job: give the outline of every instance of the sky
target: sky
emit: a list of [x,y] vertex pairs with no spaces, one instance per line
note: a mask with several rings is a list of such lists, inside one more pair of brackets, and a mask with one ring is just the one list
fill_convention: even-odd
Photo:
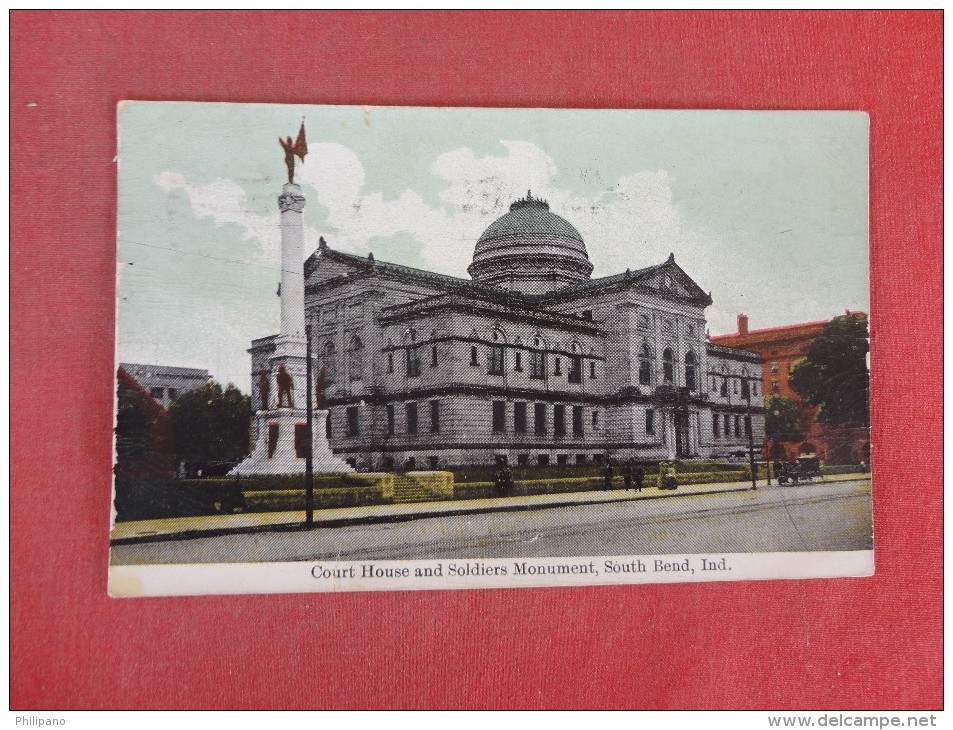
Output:
[[287,175],[278,136],[295,136],[304,117],[310,151],[295,175],[307,200],[304,216],[306,257],[324,236],[331,248],[465,278],[478,236],[529,189],[581,232],[597,277],[663,262],[669,254],[715,301],[706,312],[711,335],[735,332],[737,312],[748,313],[752,329],[827,319],[847,309],[869,311],[868,180],[868,116],[859,112],[571,110],[316,106],[174,102],[123,102],[119,109],[118,282],[117,353],[119,361],[207,368],[216,380],[250,390],[250,341],[279,331],[280,238],[277,199]]

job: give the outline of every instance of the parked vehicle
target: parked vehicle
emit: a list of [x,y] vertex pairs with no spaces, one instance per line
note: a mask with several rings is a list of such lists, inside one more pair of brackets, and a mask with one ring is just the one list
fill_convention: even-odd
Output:
[[821,478],[820,462],[818,458],[811,456],[802,456],[795,460],[781,463],[781,469],[776,475],[779,484],[797,484],[801,482],[810,482]]

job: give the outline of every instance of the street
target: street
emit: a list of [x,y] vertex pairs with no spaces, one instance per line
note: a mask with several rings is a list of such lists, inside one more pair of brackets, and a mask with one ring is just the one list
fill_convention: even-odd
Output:
[[873,547],[870,482],[869,478],[791,487],[769,486],[750,491],[555,507],[538,510],[432,517],[401,522],[344,526],[303,531],[273,531],[113,546],[111,563],[117,565],[335,560],[600,556],[656,554],[865,550]]

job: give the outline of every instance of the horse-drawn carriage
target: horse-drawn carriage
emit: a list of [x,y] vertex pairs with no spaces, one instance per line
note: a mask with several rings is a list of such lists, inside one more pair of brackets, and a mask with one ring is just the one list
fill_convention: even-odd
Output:
[[819,458],[811,456],[802,456],[795,460],[784,462],[775,462],[775,475],[779,484],[797,484],[801,482],[811,482],[822,478]]

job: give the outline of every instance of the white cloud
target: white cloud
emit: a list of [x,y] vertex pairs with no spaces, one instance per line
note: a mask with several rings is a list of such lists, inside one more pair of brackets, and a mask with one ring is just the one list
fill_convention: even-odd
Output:
[[[464,276],[479,234],[508,208],[511,201],[529,191],[550,201],[551,210],[569,220],[583,235],[598,275],[660,262],[670,251],[705,250],[705,233],[694,228],[679,210],[672,193],[672,182],[667,171],[636,171],[590,196],[577,195],[553,183],[559,171],[553,159],[537,145],[524,141],[503,140],[504,154],[479,156],[464,146],[437,156],[430,171],[446,184],[439,193],[440,203],[431,204],[410,188],[395,199],[385,199],[381,192],[367,191],[364,165],[351,149],[336,143],[317,143],[310,148],[307,162],[297,169],[299,183],[311,189],[326,214],[319,227],[335,248],[362,254],[372,248],[372,239],[406,233],[420,243],[420,254],[428,269]],[[220,179],[204,186],[192,186],[181,174],[165,171],[155,181],[166,192],[177,189],[186,191],[196,217],[210,217],[217,224],[238,224],[247,238],[258,239],[264,259],[277,263],[279,254],[278,216],[262,216],[249,211],[247,192],[234,181]],[[318,230],[311,224],[306,231],[309,252],[317,246]]]

